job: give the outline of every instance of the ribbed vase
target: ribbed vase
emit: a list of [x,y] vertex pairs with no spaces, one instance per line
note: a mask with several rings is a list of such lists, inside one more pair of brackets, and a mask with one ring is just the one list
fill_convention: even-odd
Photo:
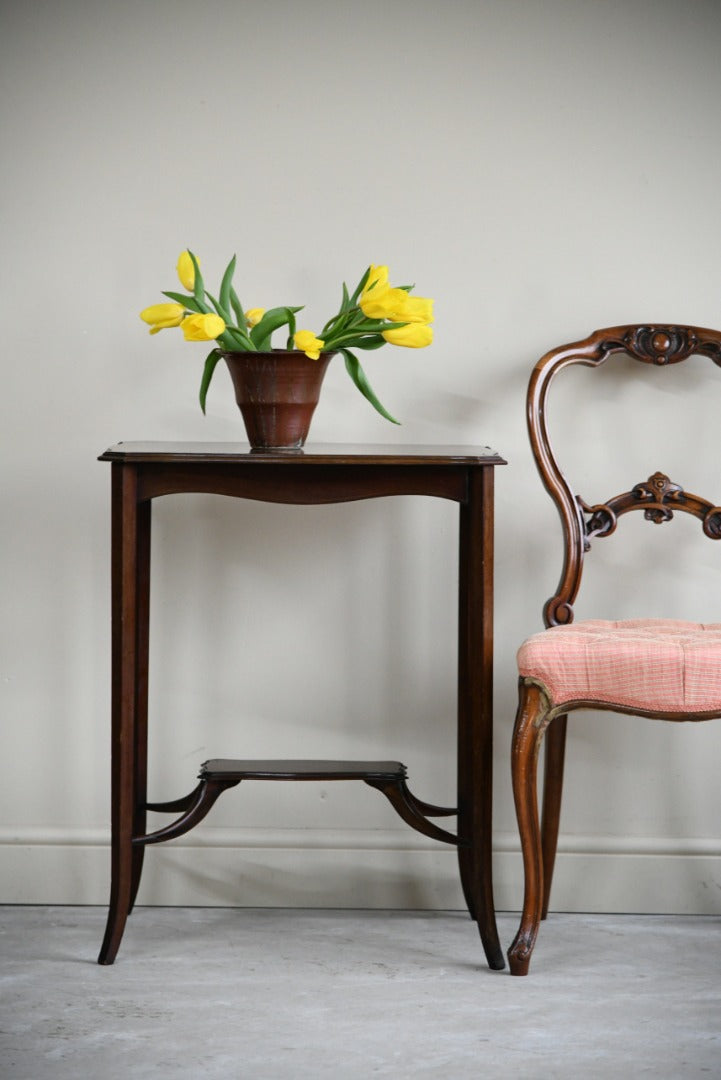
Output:
[[276,349],[269,352],[222,352],[233,382],[236,400],[243,418],[251,448],[259,450],[297,450],[304,446],[319,398],[324,376],[333,353],[322,353],[317,360],[312,360],[301,351]]

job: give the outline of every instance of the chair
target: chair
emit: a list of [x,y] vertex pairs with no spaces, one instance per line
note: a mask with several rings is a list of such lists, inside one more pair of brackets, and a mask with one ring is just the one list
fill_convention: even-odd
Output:
[[[613,354],[624,353],[643,364],[662,366],[680,363],[693,354],[702,354],[721,367],[721,332],[678,325],[630,325],[598,330],[582,341],[552,350],[536,364],[528,388],[527,417],[531,443],[540,475],[560,514],[564,541],[563,569],[557,590],[544,607],[544,630],[527,639],[518,652],[519,702],[512,743],[512,782],[522,849],[525,887],[521,924],[508,953],[512,975],[527,974],[541,919],[547,915],[558,836],[567,718],[571,710],[593,708],[673,721],[710,719],[721,716],[721,624],[705,625],[672,620],[640,619],[618,622],[599,620],[573,622],[573,606],[580,586],[585,555],[592,540],[611,536],[621,515],[637,510],[656,525],[669,521],[677,510],[700,518],[705,536],[721,540],[721,507],[689,493],[660,471],[602,504],[589,505],[575,493],[557,463],[547,430],[547,398],[550,385],[559,372],[577,363],[597,369]],[[542,824],[539,828],[536,776],[538,753],[545,733]]]

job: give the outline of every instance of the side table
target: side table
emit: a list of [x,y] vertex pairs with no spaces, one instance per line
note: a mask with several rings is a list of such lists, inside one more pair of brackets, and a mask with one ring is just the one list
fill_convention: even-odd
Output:
[[[111,893],[106,931],[98,963],[113,964],[138,890],[146,846],[182,835],[202,819],[222,792],[244,780],[361,780],[382,792],[409,825],[426,835],[456,846],[463,891],[470,915],[477,923],[489,967],[500,970],[505,964],[496,929],[491,870],[493,598],[493,470],[505,461],[486,447],[424,446],[321,446],[293,452],[251,451],[236,443],[127,442],[110,448],[98,459],[112,464],[112,813]],[[448,499],[460,504],[459,561],[457,807],[437,807],[424,802],[410,792],[404,765],[391,761],[257,761],[214,759],[201,765],[197,786],[187,795],[166,803],[149,802],[147,793],[148,675],[151,507],[153,498],[182,493],[208,493],[285,504],[326,504],[399,495],[417,495]],[[172,823],[148,834],[146,821],[148,810],[175,815]],[[432,818],[457,817],[455,834],[439,826]]]

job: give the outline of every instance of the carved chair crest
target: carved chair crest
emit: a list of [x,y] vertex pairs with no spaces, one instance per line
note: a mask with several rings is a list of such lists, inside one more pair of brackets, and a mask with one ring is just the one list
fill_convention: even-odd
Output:
[[648,324],[623,326],[596,331],[586,339],[552,350],[539,360],[532,374],[527,396],[527,418],[532,448],[544,485],[556,504],[561,518],[564,536],[564,565],[556,594],[547,601],[544,611],[545,626],[571,623],[573,619],[573,607],[581,582],[584,555],[590,548],[590,539],[607,537],[615,531],[619,517],[631,511],[641,510],[648,521],[659,524],[671,521],[676,511],[690,514],[701,520],[704,534],[713,539],[721,539],[721,507],[685,490],[663,473],[657,472],[621,494],[595,505],[589,505],[574,492],[556,460],[550,440],[546,421],[548,392],[551,382],[560,371],[577,363],[598,368],[613,354],[624,353],[643,363],[658,366],[676,364],[695,354],[705,355],[721,367],[721,331],[681,325]]

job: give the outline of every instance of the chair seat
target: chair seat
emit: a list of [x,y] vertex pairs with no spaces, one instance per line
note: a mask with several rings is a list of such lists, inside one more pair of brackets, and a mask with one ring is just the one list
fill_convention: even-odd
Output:
[[696,713],[721,712],[721,624],[700,624],[674,620],[640,619],[623,621],[588,620],[548,629],[529,638],[518,651],[519,674],[542,683],[554,705],[574,701],[598,701],[632,710],[678,713]]

